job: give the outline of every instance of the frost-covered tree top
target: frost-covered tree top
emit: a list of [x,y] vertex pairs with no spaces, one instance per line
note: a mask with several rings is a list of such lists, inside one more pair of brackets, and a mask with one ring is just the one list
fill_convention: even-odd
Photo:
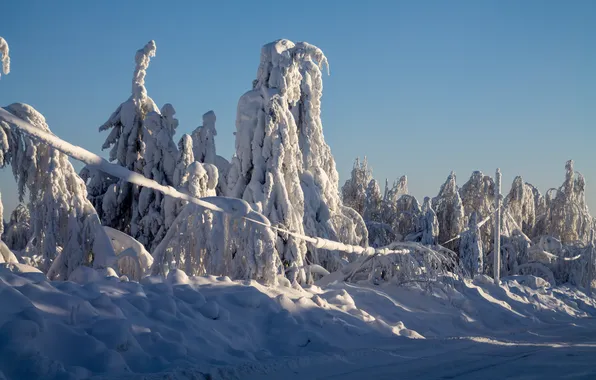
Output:
[[0,60],[2,64],[2,71],[5,75],[10,73],[10,61],[9,48],[8,44],[4,38],[0,37],[0,52],[1,58]]
[[112,147],[110,154],[110,160],[115,161],[131,170],[140,169],[135,167],[140,159],[140,148],[137,141],[141,139],[141,129],[142,123],[146,115],[151,112],[159,112],[159,110],[151,98],[147,96],[147,91],[145,87],[145,81],[146,71],[150,62],[150,58],[155,56],[156,46],[154,41],[150,41],[143,49],[138,50],[135,56],[136,67],[133,74],[132,87],[132,93],[129,99],[120,105],[110,117],[99,129],[101,131],[112,129],[110,133],[102,147],[103,150]]

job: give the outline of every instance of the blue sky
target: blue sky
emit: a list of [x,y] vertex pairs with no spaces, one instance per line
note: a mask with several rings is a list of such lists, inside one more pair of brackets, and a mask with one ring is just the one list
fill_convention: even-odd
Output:
[[[147,77],[148,93],[160,106],[167,102],[174,104],[180,123],[176,139],[201,124],[201,115],[212,108],[218,116],[217,152],[226,157],[233,155],[236,105],[240,96],[251,87],[258,65],[261,45],[279,38],[312,42],[325,52],[331,64],[331,76],[324,78],[323,115],[324,134],[335,156],[342,183],[349,175],[355,156],[367,156],[379,182],[408,174],[411,194],[435,196],[451,169],[456,171],[461,186],[475,169],[491,174],[500,166],[504,176],[504,191],[508,191],[514,175],[520,175],[544,192],[563,183],[565,160],[572,158],[587,180],[590,209],[596,210],[596,172],[594,151],[596,111],[596,1],[412,1],[220,1],[44,1],[12,0],[1,4],[0,34],[10,43],[13,73],[0,79],[0,106],[20,101],[32,105],[45,115],[54,134],[97,153],[106,135],[97,129],[130,94],[135,51],[154,38],[158,55],[152,60]],[[9,170],[0,171],[0,187],[6,208],[15,206],[14,183]]]

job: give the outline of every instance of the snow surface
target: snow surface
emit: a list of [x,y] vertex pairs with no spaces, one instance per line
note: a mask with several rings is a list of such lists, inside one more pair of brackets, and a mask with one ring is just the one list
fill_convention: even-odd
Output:
[[596,354],[596,302],[579,291],[564,287],[551,288],[547,281],[531,276],[505,277],[500,287],[484,276],[463,282],[448,278],[425,289],[404,287],[333,283],[324,287],[314,285],[304,289],[283,286],[266,287],[254,281],[232,281],[228,278],[211,276],[189,277],[180,270],[171,271],[167,278],[146,276],[139,284],[96,272],[94,282],[48,281],[45,275],[28,266],[3,264],[0,268],[0,372],[8,379],[42,378],[47,379],[207,378],[235,378],[239,379],[292,378],[395,378],[399,373],[411,378],[553,378],[562,373],[575,378],[589,378],[596,374],[588,355]]

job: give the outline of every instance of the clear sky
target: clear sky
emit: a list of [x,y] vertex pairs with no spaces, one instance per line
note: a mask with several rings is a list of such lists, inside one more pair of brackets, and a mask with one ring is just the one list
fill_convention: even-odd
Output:
[[[565,160],[572,158],[587,180],[590,209],[596,210],[596,174],[594,145],[596,136],[596,1],[505,0],[489,1],[159,1],[45,1],[11,0],[0,3],[0,33],[11,45],[12,73],[0,79],[0,106],[18,102],[29,103],[45,115],[54,134],[98,154],[107,135],[97,129],[130,94],[135,51],[153,38],[157,43],[157,56],[152,60],[147,77],[148,94],[160,105],[173,103],[180,123],[176,139],[201,124],[201,114],[212,109],[217,113],[217,153],[229,158],[233,154],[236,105],[240,96],[251,87],[258,65],[261,45],[279,38],[309,42],[320,47],[330,60],[331,76],[324,78],[323,119],[325,137],[335,157],[343,185],[356,156],[367,156],[379,182],[408,174],[410,192],[416,196],[435,195],[451,170],[455,170],[461,186],[475,169],[492,175],[496,167],[502,168],[505,192],[517,174],[543,191],[563,183]],[[6,208],[15,206],[14,182],[9,170],[0,171],[0,187]]]

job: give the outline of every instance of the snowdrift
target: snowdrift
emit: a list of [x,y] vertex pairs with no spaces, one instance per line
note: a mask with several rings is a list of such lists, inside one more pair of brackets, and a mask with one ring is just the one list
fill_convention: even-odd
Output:
[[323,288],[314,285],[303,289],[283,286],[265,287],[254,281],[235,282],[226,277],[203,276],[190,278],[180,270],[172,271],[167,278],[146,276],[141,283],[121,281],[117,278],[87,274],[83,279],[98,278],[92,282],[50,281],[36,269],[18,264],[0,266],[0,296],[3,301],[0,313],[0,370],[6,379],[42,378],[46,379],[121,378],[139,378],[151,374],[169,375],[173,378],[223,378],[268,377],[281,368],[312,365],[325,358],[349,356],[355,353],[411,344],[409,338],[434,340],[455,337],[479,337],[496,340],[516,334],[517,339],[529,338],[530,329],[576,324],[596,314],[594,300],[571,288],[552,288],[544,280],[530,276],[518,276],[505,279],[502,287],[495,286],[490,279],[483,277],[463,282],[448,278],[427,288],[332,283]]

